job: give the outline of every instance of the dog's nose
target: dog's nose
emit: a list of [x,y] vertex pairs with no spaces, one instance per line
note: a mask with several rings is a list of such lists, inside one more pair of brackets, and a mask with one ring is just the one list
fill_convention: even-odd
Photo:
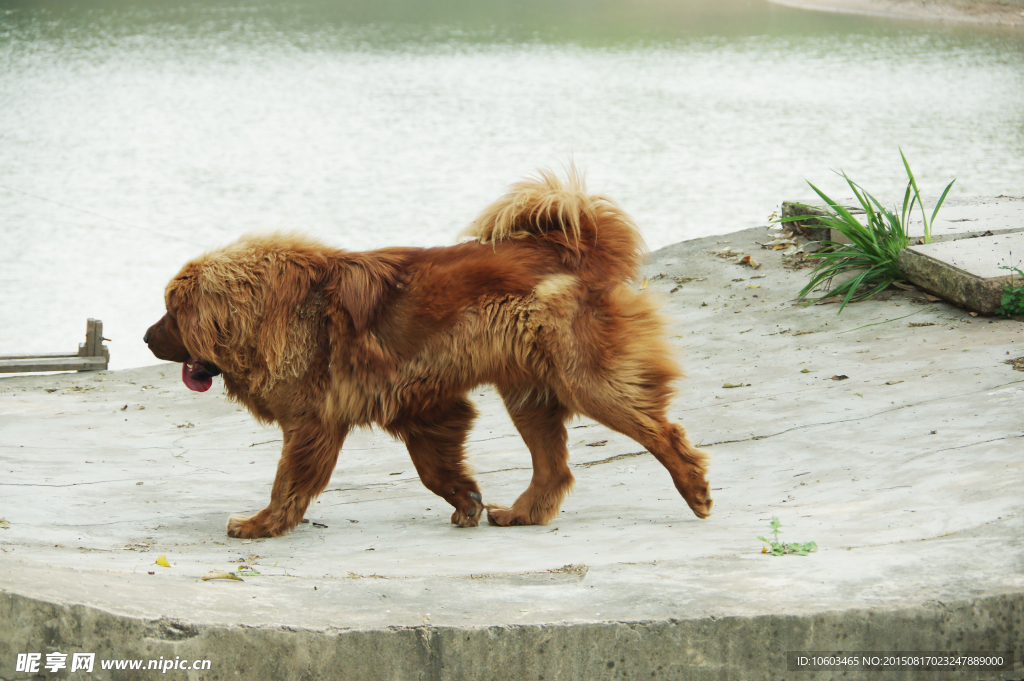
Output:
[[150,341],[148,331],[147,331],[143,338],[144,343],[145,343],[148,345]]

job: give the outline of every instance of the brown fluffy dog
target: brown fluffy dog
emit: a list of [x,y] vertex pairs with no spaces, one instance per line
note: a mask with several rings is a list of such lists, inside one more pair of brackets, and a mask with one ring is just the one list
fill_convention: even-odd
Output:
[[346,435],[353,426],[378,425],[405,443],[423,484],[456,508],[450,522],[465,527],[477,525],[486,506],[465,462],[464,442],[476,413],[466,394],[478,384],[494,383],[532,456],[532,483],[510,508],[487,505],[488,521],[496,526],[544,524],[555,516],[574,479],[568,466],[566,420],[581,413],[640,442],[667,468],[676,487],[697,517],[708,517],[711,507],[704,454],[690,445],[682,428],[664,418],[674,379],[681,377],[653,302],[627,285],[636,277],[644,245],[630,217],[609,199],[588,194],[574,170],[565,184],[549,173],[513,186],[510,192],[486,209],[464,233],[474,239],[451,247],[382,249],[368,252],[340,251],[295,235],[251,236],[189,262],[165,289],[167,314],[147,331],[145,340],[156,357],[183,363],[183,381],[194,390],[207,390],[214,376],[222,373],[229,396],[246,406],[260,421],[279,423],[285,440],[268,507],[250,517],[231,515],[226,529],[232,537],[279,536],[299,524],[310,501],[327,486]]

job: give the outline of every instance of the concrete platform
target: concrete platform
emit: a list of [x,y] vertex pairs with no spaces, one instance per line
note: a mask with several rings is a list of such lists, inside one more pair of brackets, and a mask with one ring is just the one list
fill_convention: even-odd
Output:
[[906,278],[923,289],[975,312],[990,315],[995,313],[1000,306],[1004,288],[1012,283],[1020,286],[1021,276],[1002,267],[1009,266],[1024,270],[1024,233],[1019,232],[965,240],[914,246],[905,249],[899,256],[900,269]]
[[[460,529],[447,524],[451,509],[420,485],[403,447],[374,431],[350,436],[330,485],[295,532],[279,539],[230,540],[223,529],[229,513],[258,511],[267,501],[280,446],[280,432],[262,428],[215,389],[198,395],[183,388],[176,364],[97,374],[0,378],[0,585],[0,679],[36,678],[14,670],[18,653],[96,653],[94,673],[43,672],[44,678],[153,679],[156,671],[100,671],[100,659],[209,659],[210,671],[170,671],[170,679],[516,679],[1019,679],[1023,676],[1024,576],[1024,374],[1005,362],[1024,355],[1024,323],[973,318],[961,309],[901,293],[850,306],[837,318],[835,305],[793,306],[807,271],[785,270],[782,253],[758,246],[772,238],[763,228],[663,248],[648,270],[650,292],[665,299],[689,377],[671,413],[713,456],[714,515],[701,522],[690,513],[661,467],[635,443],[588,421],[573,422],[569,437],[577,484],[560,517],[545,527]],[[469,446],[486,501],[509,503],[528,485],[529,457],[491,388],[474,393],[481,415]],[[801,651],[954,652],[1013,652],[1012,669],[790,672],[786,654]],[[772,516],[781,518],[784,541],[815,541],[820,549],[806,557],[765,555],[759,540]],[[757,271],[707,253],[728,246],[763,263]],[[237,570],[242,564],[260,573],[235,581],[201,581],[209,571]],[[171,567],[153,564],[163,553]]]

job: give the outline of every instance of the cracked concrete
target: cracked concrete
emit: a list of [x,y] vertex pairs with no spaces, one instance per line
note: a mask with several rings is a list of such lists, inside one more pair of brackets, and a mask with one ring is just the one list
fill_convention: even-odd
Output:
[[[92,374],[0,378],[0,546],[0,679],[29,677],[13,670],[19,652],[96,652],[98,658],[211,658],[211,672],[175,672],[185,678],[523,679],[788,679],[787,651],[1014,651],[1014,670],[885,674],[885,678],[1019,679],[1024,591],[1022,484],[1024,374],[1005,362],[1024,355],[1021,322],[984,318],[907,291],[852,305],[836,317],[837,305],[794,306],[806,272],[786,270],[782,253],[759,247],[771,237],[761,228],[662,248],[648,269],[649,291],[663,298],[689,376],[671,412],[711,454],[715,513],[705,522],[692,517],[662,467],[633,441],[584,419],[570,424],[569,438],[576,489],[548,527],[460,529],[447,524],[451,509],[421,485],[404,449],[384,434],[366,431],[350,435],[331,483],[296,531],[280,539],[230,540],[223,529],[229,513],[258,511],[267,501],[280,446],[279,431],[262,428],[215,390],[199,395],[183,388],[176,364]],[[481,414],[468,448],[486,501],[510,503],[529,483],[529,457],[492,388],[472,393]],[[783,522],[783,541],[815,541],[820,549],[806,557],[762,555],[760,540],[772,515]],[[708,253],[727,246],[763,261],[756,271]],[[199,579],[210,571],[235,570],[243,564],[257,571],[242,582]],[[77,678],[151,678],[153,672],[98,672]],[[877,672],[846,670],[843,679],[880,678]],[[827,679],[840,673],[799,672],[799,678]],[[162,553],[172,567],[153,565]]]

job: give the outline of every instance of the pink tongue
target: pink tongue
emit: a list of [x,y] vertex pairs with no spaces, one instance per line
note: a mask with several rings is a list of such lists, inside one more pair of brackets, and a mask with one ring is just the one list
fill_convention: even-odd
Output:
[[191,374],[195,370],[201,368],[196,358],[191,358],[183,363],[182,374],[182,379],[184,383],[190,390],[198,392],[206,392],[212,385],[212,377],[207,377],[201,380],[194,379]]

